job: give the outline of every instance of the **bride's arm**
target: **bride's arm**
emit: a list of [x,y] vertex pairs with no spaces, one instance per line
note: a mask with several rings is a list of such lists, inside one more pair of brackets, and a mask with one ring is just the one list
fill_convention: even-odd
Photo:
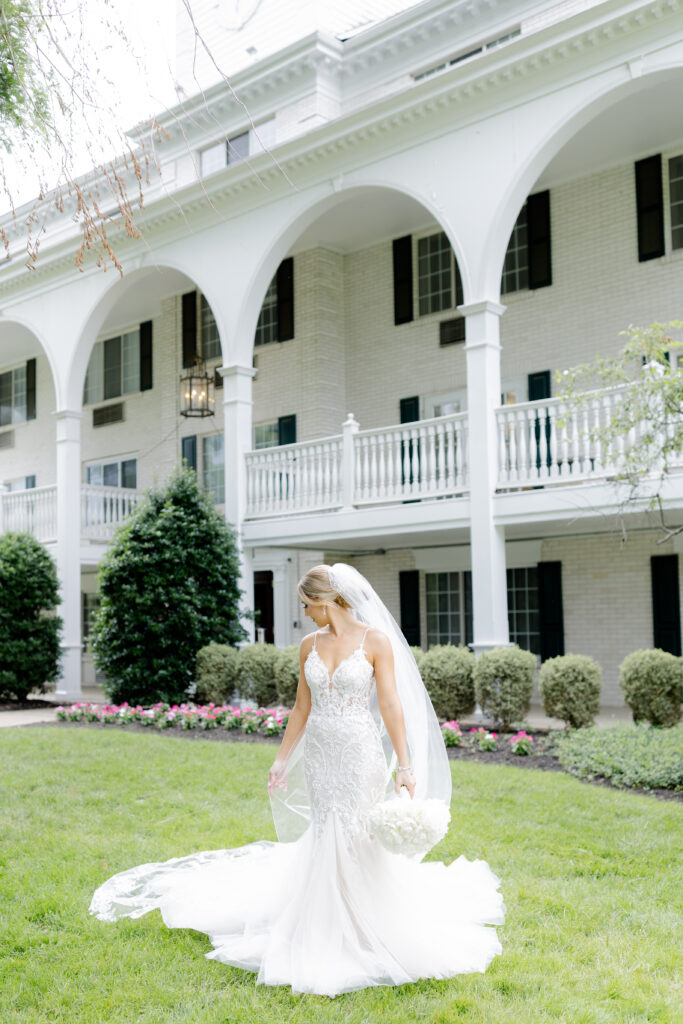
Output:
[[[379,630],[373,630],[371,644],[374,657],[374,666],[378,705],[380,712],[398,759],[398,764],[406,766],[410,764],[403,709],[398,693],[395,679],[393,650],[389,638]],[[415,789],[415,779],[412,771],[397,771],[395,790],[399,791],[404,784],[413,798]]]
[[284,785],[288,755],[296,745],[305,727],[311,708],[311,697],[310,690],[305,678],[304,665],[307,656],[312,646],[312,640],[307,636],[300,644],[300,672],[295,703],[290,713],[285,731],[274,763],[270,770],[268,778],[268,788],[270,793],[275,786]]

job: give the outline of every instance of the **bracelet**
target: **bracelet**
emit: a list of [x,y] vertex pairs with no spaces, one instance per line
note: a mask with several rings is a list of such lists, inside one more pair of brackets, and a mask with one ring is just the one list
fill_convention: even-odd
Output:
[[412,769],[410,765],[406,766],[397,765],[396,771],[412,771]]

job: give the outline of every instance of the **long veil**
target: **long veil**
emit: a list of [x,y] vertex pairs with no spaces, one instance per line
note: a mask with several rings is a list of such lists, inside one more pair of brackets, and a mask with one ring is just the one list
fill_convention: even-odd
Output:
[[[394,658],[394,675],[403,710],[411,762],[416,780],[415,798],[440,800],[450,807],[452,783],[449,762],[439,723],[414,657],[395,619],[366,578],[352,566],[345,563],[336,563],[328,569],[331,585],[351,606],[353,614],[359,622],[381,630],[390,640]],[[274,788],[270,798],[274,825],[280,842],[294,841],[305,831],[311,820],[310,803],[303,770],[303,746],[304,728],[287,758],[286,789]],[[373,687],[370,708],[381,737],[386,760],[386,798],[394,796],[393,773],[397,763],[397,758],[379,710],[376,691]]]

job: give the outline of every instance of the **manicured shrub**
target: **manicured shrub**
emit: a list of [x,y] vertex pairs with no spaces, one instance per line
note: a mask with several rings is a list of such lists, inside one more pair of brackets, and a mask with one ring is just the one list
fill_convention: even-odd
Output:
[[571,773],[582,778],[604,777],[610,780],[615,786],[683,790],[683,727],[677,726],[666,730],[654,727],[647,723],[603,729],[592,727],[560,734],[555,740],[560,764]]
[[276,649],[274,668],[275,682],[278,700],[281,705],[291,708],[295,703],[300,672],[300,646],[296,644]]
[[472,712],[475,706],[473,675],[475,660],[471,651],[465,646],[447,645],[433,645],[423,656],[420,668],[422,677],[438,718],[447,720],[456,719]]
[[499,647],[482,653],[476,662],[474,672],[474,682],[476,699],[485,714],[492,719],[500,728],[508,728],[510,723],[523,718],[530,706],[536,662],[535,655],[514,645],[510,647]]
[[0,536],[0,700],[24,700],[31,691],[45,692],[48,683],[55,681],[59,672],[61,620],[54,612],[60,601],[55,565],[45,548],[28,533],[8,532]]
[[237,687],[239,650],[226,644],[210,644],[200,649],[197,655],[195,679],[196,685],[195,701],[200,704],[212,702],[220,704],[230,701]]
[[248,637],[240,621],[239,565],[233,528],[226,524],[209,497],[199,488],[194,470],[187,468],[176,471],[164,488],[150,490],[118,532],[103,560],[99,576],[101,604],[94,625],[93,647],[96,666],[106,674],[105,690],[112,701],[149,704],[158,701],[181,702],[194,678],[197,651],[211,643],[234,645]]
[[421,673],[421,668],[424,657],[426,652],[419,646],[410,646],[410,649],[416,661],[418,668]]
[[588,726],[593,722],[599,708],[602,671],[600,666],[589,656],[568,654],[551,658],[545,661],[540,670],[539,677],[539,688],[545,713],[549,716],[560,719],[572,728]]
[[656,726],[671,726],[678,722],[681,716],[681,701],[683,694],[683,662],[677,657],[660,649],[647,649],[633,652],[624,659],[620,667],[619,683],[626,702],[631,709],[635,723],[644,720]]
[[238,660],[238,680],[237,685],[241,697],[254,703],[259,707],[270,707],[278,703],[278,695],[275,674],[275,665],[279,649],[272,644],[252,644],[244,647],[240,650]]

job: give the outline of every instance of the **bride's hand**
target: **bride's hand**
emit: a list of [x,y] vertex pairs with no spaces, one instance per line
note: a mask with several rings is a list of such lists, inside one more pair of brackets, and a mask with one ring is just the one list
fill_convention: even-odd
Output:
[[285,793],[287,789],[286,779],[287,775],[287,763],[276,758],[269,772],[268,779],[268,790],[271,797],[274,788],[282,788]]
[[411,798],[413,799],[416,785],[415,777],[411,769],[402,769],[396,772],[395,783],[395,792],[400,794],[401,786],[405,786],[408,790]]

